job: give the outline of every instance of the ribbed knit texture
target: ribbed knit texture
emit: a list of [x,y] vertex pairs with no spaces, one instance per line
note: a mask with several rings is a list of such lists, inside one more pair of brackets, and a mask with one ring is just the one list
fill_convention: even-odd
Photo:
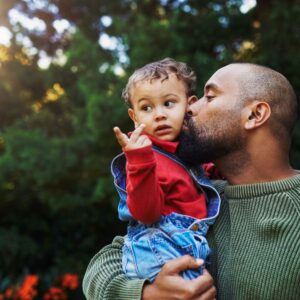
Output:
[[94,256],[87,268],[83,281],[83,292],[88,300],[137,300],[141,299],[142,290],[145,280],[128,280],[124,275],[122,269],[122,246],[124,241],[122,237],[116,237],[111,245],[105,247],[98,253]]
[[[216,182],[216,186],[220,190],[223,201],[220,215],[210,231],[208,237],[210,245],[213,250],[210,269],[214,277],[218,292],[218,300],[295,300],[300,299],[300,175],[288,179],[275,182],[249,185],[231,186],[225,186],[224,182]],[[83,290],[88,300],[136,300],[140,299],[144,280],[128,280],[122,273],[121,264],[123,239],[117,236],[111,245],[104,247],[90,262],[83,281]]]
[[287,179],[269,183],[233,186],[226,186],[224,191],[220,217],[212,228],[208,237],[210,244],[214,251],[211,269],[214,276],[218,292],[218,299],[232,300],[237,299],[245,300],[270,299],[300,299],[300,175]]

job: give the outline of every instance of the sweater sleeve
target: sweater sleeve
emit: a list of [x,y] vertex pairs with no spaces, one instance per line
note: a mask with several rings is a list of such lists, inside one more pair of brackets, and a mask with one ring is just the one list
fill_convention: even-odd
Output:
[[157,172],[157,165],[154,153],[150,145],[142,148],[128,151],[125,152],[127,163],[127,181],[126,188],[128,197],[127,198],[127,205],[132,216],[137,220],[145,224],[151,224],[158,221],[163,211],[165,200],[165,194],[161,186]]
[[101,250],[93,257],[88,266],[84,276],[82,285],[84,294],[87,300],[141,300],[142,291],[145,280],[129,280],[124,274],[122,270],[122,246],[124,242],[123,237],[116,237],[113,241],[111,245],[108,245]]

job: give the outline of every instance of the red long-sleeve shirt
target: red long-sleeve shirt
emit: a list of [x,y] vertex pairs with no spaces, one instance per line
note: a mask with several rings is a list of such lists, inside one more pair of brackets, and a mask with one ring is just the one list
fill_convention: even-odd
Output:
[[[127,160],[126,171],[127,175],[126,188],[128,196],[127,199],[127,205],[132,216],[143,223],[147,224],[151,224],[159,220],[161,215],[166,215],[175,212],[201,219],[207,216],[205,195],[199,189],[187,171],[180,165],[169,158],[153,150],[150,145],[139,149],[125,151],[125,155]],[[174,153],[178,145],[178,142],[163,141],[150,136],[153,144],[169,152]]]

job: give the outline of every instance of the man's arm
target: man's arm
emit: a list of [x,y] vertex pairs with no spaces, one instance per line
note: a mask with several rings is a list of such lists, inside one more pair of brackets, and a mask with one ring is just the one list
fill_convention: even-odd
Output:
[[209,300],[215,298],[216,292],[211,275],[206,270],[202,276],[192,280],[186,281],[180,276],[180,272],[188,268],[195,268],[200,266],[201,262],[189,256],[184,256],[167,262],[161,270],[153,283],[146,283],[145,280],[130,280],[123,274],[122,267],[122,247],[124,241],[122,237],[116,237],[111,245],[105,247],[93,257],[86,271],[83,281],[83,292],[88,300],[141,300],[156,299],[173,300],[177,299],[188,300]]
[[122,270],[122,255],[123,237],[116,237],[113,241],[111,245],[108,245],[101,250],[93,257],[88,266],[83,279],[83,291],[87,299],[88,300],[140,300],[145,280],[131,280],[127,279]]

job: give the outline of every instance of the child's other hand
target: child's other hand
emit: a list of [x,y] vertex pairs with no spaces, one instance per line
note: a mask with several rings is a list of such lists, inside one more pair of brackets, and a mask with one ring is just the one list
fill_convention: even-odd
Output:
[[117,139],[123,150],[125,151],[142,148],[148,146],[152,144],[151,140],[145,135],[142,135],[143,129],[144,131],[145,125],[141,124],[133,131],[130,137],[129,137],[121,131],[119,127],[114,127],[113,129],[115,133]]

